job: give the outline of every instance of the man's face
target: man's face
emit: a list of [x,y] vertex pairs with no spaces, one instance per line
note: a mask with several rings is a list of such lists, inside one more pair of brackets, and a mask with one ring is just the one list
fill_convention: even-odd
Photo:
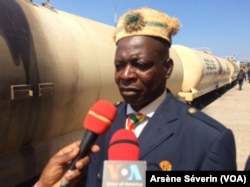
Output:
[[123,98],[125,102],[130,103],[135,110],[139,110],[161,95],[166,88],[166,79],[168,79],[171,73],[172,69],[172,62],[169,58],[168,48],[161,42],[152,37],[144,36],[133,36],[131,37],[127,37],[122,39],[118,42],[115,57],[115,81],[118,86],[120,93]]

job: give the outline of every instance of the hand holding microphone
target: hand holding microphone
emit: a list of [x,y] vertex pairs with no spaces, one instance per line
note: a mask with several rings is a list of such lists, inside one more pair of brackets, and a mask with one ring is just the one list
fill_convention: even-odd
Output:
[[[50,159],[47,163],[42,172],[39,178],[39,179],[34,187],[43,187],[60,186],[61,180],[65,172],[65,164],[71,161],[76,157],[80,150],[79,146],[81,142],[82,141],[78,140],[62,148],[52,157]],[[64,176],[69,175],[66,177],[70,178],[74,178],[74,181],[77,182],[81,176],[81,169],[87,166],[90,161],[89,157],[85,157],[78,163],[77,168],[74,172],[68,173]],[[95,153],[99,151],[100,150],[99,146],[95,145],[91,147],[91,152]],[[73,182],[70,183],[73,184]]]
[[[90,109],[87,115],[83,124],[83,125],[86,130],[81,142],[80,147],[80,151],[76,158],[72,161],[70,165],[68,171],[73,170],[77,167],[75,165],[77,161],[78,161],[85,156],[89,154],[91,147],[94,143],[99,135],[101,135],[105,134],[110,127],[116,115],[116,107],[112,104],[104,100],[100,100],[94,104]],[[70,181],[66,180],[64,177],[61,183],[61,187],[66,187],[69,185]]]

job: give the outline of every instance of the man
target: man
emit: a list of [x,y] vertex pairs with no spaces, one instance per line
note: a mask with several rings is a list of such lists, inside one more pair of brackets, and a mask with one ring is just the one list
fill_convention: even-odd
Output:
[[[130,11],[121,17],[118,23],[115,37],[115,41],[117,46],[115,57],[115,80],[124,101],[117,105],[118,112],[115,120],[111,128],[105,136],[99,138],[97,142],[101,149],[97,154],[92,155],[88,170],[87,186],[101,186],[103,166],[103,161],[107,159],[108,144],[111,137],[117,130],[125,127],[127,114],[134,112],[138,112],[147,115],[147,120],[136,128],[135,132],[138,137],[141,153],[140,160],[147,160],[147,170],[236,170],[236,154],[234,137],[231,130],[226,128],[218,122],[208,116],[176,99],[166,87],[166,81],[170,77],[173,67],[173,63],[169,56],[169,48],[171,45],[171,36],[177,32],[179,28],[179,23],[177,19],[171,18],[165,14],[148,8],[142,8],[142,9]],[[167,168],[162,167],[162,163],[167,163]]]
[[238,73],[237,77],[239,88],[239,90],[242,90],[243,83],[244,79],[246,82],[246,75],[244,71],[242,70],[244,69],[240,69],[239,73]]
[[103,136],[99,137],[96,143],[100,148],[99,152],[91,155],[89,164],[87,170],[86,186],[91,187],[102,187],[103,163],[107,158],[107,153],[110,139],[115,132],[120,129],[125,128],[128,114],[133,113],[142,113],[147,117],[134,131],[138,138],[140,149],[140,160],[145,160],[147,163],[147,170],[194,170],[208,170],[212,171],[219,170],[236,170],[236,152],[234,136],[231,130],[225,127],[215,120],[196,109],[176,99],[166,87],[167,80],[170,76],[173,69],[173,62],[169,56],[169,50],[172,40],[172,36],[178,32],[180,24],[176,18],[172,18],[161,12],[147,8],[141,8],[141,9],[129,11],[119,19],[116,31],[114,38],[117,46],[115,57],[115,80],[124,101],[117,104],[117,116],[110,130]]
[[247,76],[248,74],[248,81],[250,84],[250,67],[248,67]]
[[250,171],[250,154],[249,154],[246,161],[244,170],[246,171]]

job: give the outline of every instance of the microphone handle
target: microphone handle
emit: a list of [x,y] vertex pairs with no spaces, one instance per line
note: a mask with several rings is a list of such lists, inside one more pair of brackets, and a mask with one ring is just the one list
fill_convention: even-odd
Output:
[[71,165],[70,165],[68,170],[73,170],[77,167],[75,167],[76,162],[85,156],[87,156],[89,153],[91,149],[91,148],[98,136],[97,134],[87,130],[86,131],[82,139],[80,146],[80,151],[76,158],[72,161]]
[[[98,136],[99,135],[88,130],[86,130],[81,142],[80,147],[80,151],[76,158],[72,161],[70,165],[68,170],[73,170],[77,167],[75,167],[76,162],[85,156],[87,156],[89,153],[91,149],[91,148]],[[70,181],[66,180],[68,179],[63,178],[61,182],[60,187],[68,187],[70,185]]]

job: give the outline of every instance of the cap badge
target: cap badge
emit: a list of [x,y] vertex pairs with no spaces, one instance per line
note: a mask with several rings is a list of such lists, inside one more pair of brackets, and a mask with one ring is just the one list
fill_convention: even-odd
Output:
[[145,25],[143,17],[141,14],[142,13],[137,12],[133,12],[129,14],[123,19],[125,19],[124,24],[124,25],[126,32],[130,33],[134,31],[142,30],[142,27],[146,26]]

